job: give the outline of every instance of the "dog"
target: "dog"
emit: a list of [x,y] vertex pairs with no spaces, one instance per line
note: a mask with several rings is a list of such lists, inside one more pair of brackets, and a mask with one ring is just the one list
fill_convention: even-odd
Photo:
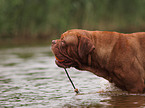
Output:
[[52,40],[52,51],[54,54],[56,58],[55,63],[60,67],[64,68],[68,68],[73,67],[80,70],[84,70],[89,71],[100,77],[102,77],[106,79],[110,82],[116,84],[114,85],[121,89],[127,91],[131,93],[143,93],[145,90],[145,32],[140,32],[128,34],[106,31],[90,31],[78,29],[73,29],[65,32],[61,35],[60,39],[56,40]]

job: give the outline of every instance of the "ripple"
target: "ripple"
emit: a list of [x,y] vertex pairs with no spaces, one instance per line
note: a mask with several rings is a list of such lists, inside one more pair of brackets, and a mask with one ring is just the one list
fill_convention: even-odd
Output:
[[0,65],[0,107],[5,108],[3,107],[34,108],[63,108],[63,107],[68,108],[76,107],[85,108],[89,108],[96,107],[101,108],[114,107],[118,107],[122,108],[127,107],[145,107],[144,101],[145,99],[145,94],[129,94],[120,90],[116,88],[104,79],[96,76],[88,72],[84,71],[80,71],[73,68],[67,69],[73,82],[80,92],[80,94],[76,95],[71,84],[68,79],[63,69],[59,68],[55,65],[55,58],[51,52],[50,47],[31,47],[29,48],[13,48],[2,50],[0,50],[0,60],[1,58]]

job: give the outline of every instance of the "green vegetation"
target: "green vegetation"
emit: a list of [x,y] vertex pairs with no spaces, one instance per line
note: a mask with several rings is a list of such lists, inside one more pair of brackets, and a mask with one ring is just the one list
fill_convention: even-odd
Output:
[[35,43],[48,42],[52,39],[59,38],[61,33],[69,29],[76,28],[92,30],[108,30],[122,32],[130,32],[145,31],[145,0],[0,0],[0,44],[7,43],[13,43],[17,44],[22,43]]

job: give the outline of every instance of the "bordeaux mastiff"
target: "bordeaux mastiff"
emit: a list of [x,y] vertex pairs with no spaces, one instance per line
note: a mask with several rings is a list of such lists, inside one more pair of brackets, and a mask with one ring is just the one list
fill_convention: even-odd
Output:
[[110,82],[116,84],[114,85],[120,88],[120,89],[125,90],[132,93],[143,93],[145,89],[145,32],[141,32],[128,34],[119,33],[115,32],[103,31],[91,31],[76,29],[72,29],[74,30],[69,30],[62,34],[60,39],[52,41],[52,50],[56,58],[56,64],[60,67],[66,68],[73,67],[80,70],[86,70],[91,72],[98,76],[102,77],[106,79]]

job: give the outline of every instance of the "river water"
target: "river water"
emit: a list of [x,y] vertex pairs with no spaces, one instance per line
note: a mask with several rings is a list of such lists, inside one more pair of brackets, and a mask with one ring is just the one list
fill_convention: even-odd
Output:
[[145,108],[145,94],[129,94],[118,89],[114,87],[114,86],[104,79],[96,76],[89,72],[83,71],[79,71],[73,68],[67,69],[75,85],[81,93],[77,95],[74,91],[72,86],[67,77],[63,69],[56,66],[54,61],[56,60],[51,52],[51,47],[22,47],[20,48],[9,48],[0,50],[0,108]]

